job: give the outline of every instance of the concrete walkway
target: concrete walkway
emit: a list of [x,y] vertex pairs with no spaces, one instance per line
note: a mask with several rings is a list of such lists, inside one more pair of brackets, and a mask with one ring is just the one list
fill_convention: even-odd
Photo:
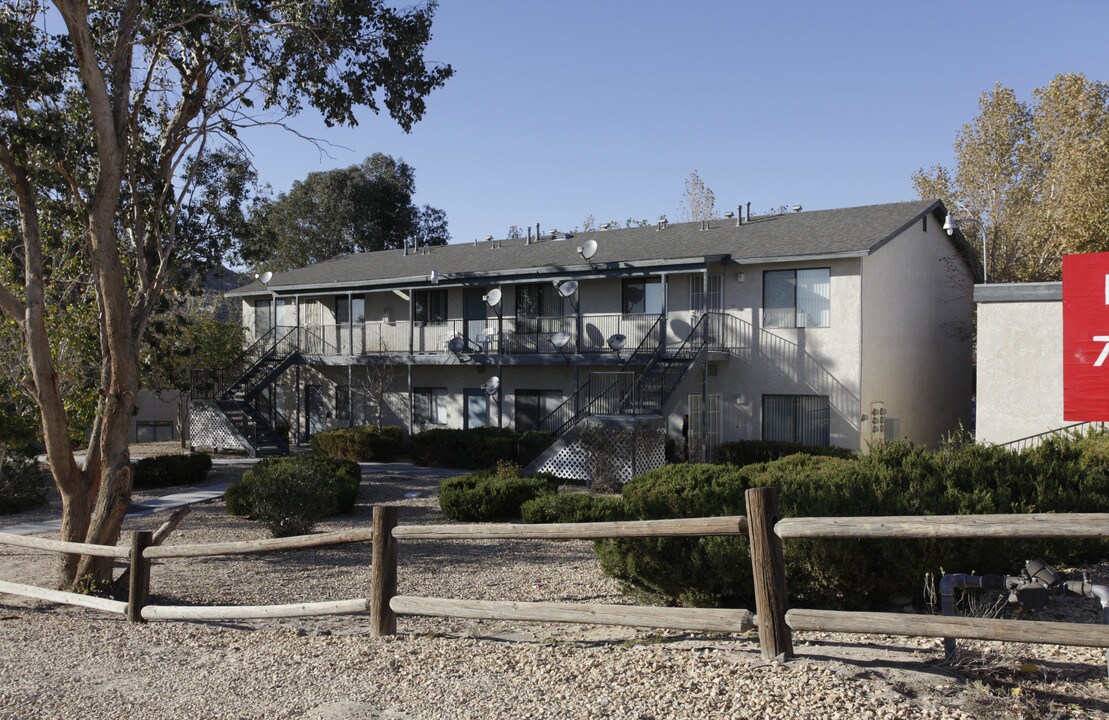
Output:
[[[227,481],[203,486],[189,491],[173,493],[131,504],[127,514],[128,518],[139,517],[184,506],[213,500],[222,496],[233,481]],[[410,476],[422,476],[447,477],[465,474],[469,471],[439,468],[426,468],[403,462],[386,463],[364,462],[359,463],[363,477],[375,474],[396,474]],[[58,532],[61,528],[61,518],[51,520],[0,527],[0,532],[21,535],[49,532]],[[213,459],[213,465],[253,464],[259,460],[251,458],[241,459]]]

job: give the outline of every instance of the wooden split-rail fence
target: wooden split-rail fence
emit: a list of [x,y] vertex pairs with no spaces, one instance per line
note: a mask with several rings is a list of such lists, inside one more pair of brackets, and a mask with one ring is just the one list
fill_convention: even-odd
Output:
[[[746,490],[746,516],[590,523],[398,525],[396,507],[374,506],[372,528],[267,540],[170,546],[151,545],[151,532],[133,532],[130,547],[91,545],[0,533],[0,544],[65,553],[106,557],[129,561],[129,602],[125,602],[0,581],[0,592],[122,614],[132,621],[171,620],[221,621],[361,613],[369,612],[371,633],[378,636],[395,634],[397,615],[411,615],[528,622],[579,623],[736,633],[757,629],[764,658],[790,658],[793,654],[791,631],[816,631],[954,638],[1100,647],[1109,647],[1109,625],[788,608],[782,541],[792,539],[903,538],[1109,538],[1109,514],[1078,513],[1060,514],[779,518],[777,492],[773,487]],[[757,611],[541,602],[486,601],[397,595],[397,542],[416,540],[548,540],[745,535],[749,541]],[[189,557],[252,554],[372,541],[370,596],[346,600],[258,606],[178,606],[149,604],[151,561]]]

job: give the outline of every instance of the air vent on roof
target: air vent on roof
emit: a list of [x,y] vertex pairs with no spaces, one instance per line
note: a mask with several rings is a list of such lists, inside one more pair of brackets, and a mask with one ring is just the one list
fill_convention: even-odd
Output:
[[568,232],[560,232],[556,230],[552,230],[552,240],[564,240],[573,237],[573,234]]
[[793,205],[791,209],[795,213],[801,212],[803,208],[802,209],[802,205],[797,204],[799,205]]
[[666,228],[668,224],[667,218],[664,214],[659,217],[658,223],[657,230],[661,230]]

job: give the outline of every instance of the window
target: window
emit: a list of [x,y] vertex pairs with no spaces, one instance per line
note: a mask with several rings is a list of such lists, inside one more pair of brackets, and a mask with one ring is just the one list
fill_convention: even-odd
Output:
[[660,278],[637,278],[633,279],[624,279],[622,287],[622,311],[624,315],[637,314],[645,314],[658,315],[662,313],[663,307],[663,287]]
[[829,432],[830,418],[828,396],[792,395],[764,395],[762,412],[763,422],[763,440],[780,441],[825,446],[830,444]]
[[447,319],[447,289],[436,289],[432,290],[417,290],[413,293],[415,321],[430,324],[445,323]]
[[830,268],[800,270],[770,271],[764,272],[764,306],[763,321],[765,327],[789,328],[798,327],[828,327],[830,323]]
[[353,321],[354,324],[362,324],[365,320],[365,298],[361,295],[349,297],[336,297],[336,322],[342,326]]
[[255,302],[255,315],[254,338],[260,338],[270,331],[273,326],[272,303],[270,299],[260,299]]
[[336,386],[336,419],[341,419],[346,420],[351,418],[351,386],[342,384]]
[[443,388],[413,388],[414,412],[414,420],[419,425],[447,425],[447,390]]
[[[707,312],[718,312],[723,310],[723,275],[718,273],[707,275],[708,293]],[[695,313],[701,313],[705,298],[704,291],[704,281],[702,275],[690,275],[689,283],[690,310]]]
[[564,299],[558,291],[557,287],[549,283],[538,283],[536,284],[525,284],[516,286],[516,312],[517,318],[537,318],[564,317]]
[[515,393],[515,428],[517,432],[525,432],[538,427],[540,421],[556,409],[564,400],[562,390],[518,389]]
[[174,426],[172,421],[136,421],[136,442],[140,443],[169,441],[174,439]]

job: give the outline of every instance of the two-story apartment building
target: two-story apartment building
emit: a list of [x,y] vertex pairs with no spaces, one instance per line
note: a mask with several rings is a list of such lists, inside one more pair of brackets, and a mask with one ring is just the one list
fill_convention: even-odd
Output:
[[942,229],[946,209],[937,201],[912,202],[687,223],[570,234],[533,228],[526,238],[348,255],[264,278],[228,294],[240,298],[255,356],[270,358],[223,395],[224,412],[234,412],[233,401],[258,424],[287,424],[292,442],[302,442],[321,429],[382,420],[416,433],[426,428],[492,425],[523,430],[538,428],[567,438],[586,418],[633,419],[661,426],[672,440],[690,444],[695,454],[724,440],[765,438],[863,449],[871,442],[898,436],[929,444],[970,416],[972,287],[978,269],[962,236],[949,237]]

